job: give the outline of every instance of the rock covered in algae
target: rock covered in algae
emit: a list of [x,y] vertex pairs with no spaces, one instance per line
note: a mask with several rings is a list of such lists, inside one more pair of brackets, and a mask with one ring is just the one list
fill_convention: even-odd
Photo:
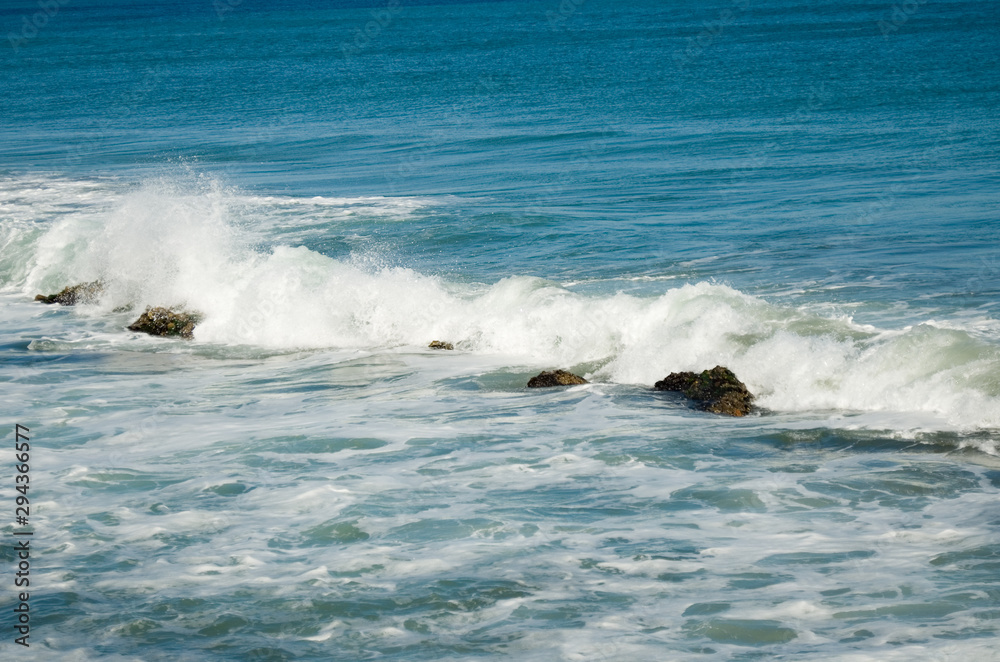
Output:
[[40,294],[36,295],[35,300],[47,304],[56,304],[70,306],[78,304],[92,303],[96,301],[104,290],[105,286],[101,280],[66,287],[56,294],[46,295]]
[[589,383],[588,381],[581,377],[572,373],[562,370],[544,371],[529,380],[527,386],[533,388],[537,388],[584,384]]
[[449,350],[453,350],[454,348],[453,344],[449,342],[443,341],[435,340],[429,343],[428,347],[432,349]]
[[160,307],[151,308],[147,307],[146,311],[132,324],[127,329],[158,336],[178,336],[188,339],[192,338],[195,325],[200,321],[201,316],[195,313],[191,313]]
[[655,383],[654,388],[661,391],[678,391],[683,392],[697,380],[698,376],[695,372],[678,372],[671,373],[665,378]]
[[662,380],[655,383],[654,389],[664,391],[680,391],[687,397],[699,403],[699,408],[713,413],[740,417],[749,414],[754,397],[732,371],[722,366],[717,366],[710,370],[706,370],[698,374],[691,372],[672,373]]

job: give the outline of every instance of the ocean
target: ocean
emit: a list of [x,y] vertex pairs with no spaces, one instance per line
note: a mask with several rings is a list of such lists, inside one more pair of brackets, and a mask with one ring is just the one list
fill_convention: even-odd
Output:
[[[277,0],[6,0],[0,7],[0,427],[4,435],[0,650],[8,660],[407,660],[643,661],[686,660],[1000,661],[1000,4],[983,0],[799,0],[450,2]],[[736,418],[703,412],[681,394],[651,389],[666,374],[728,366],[756,397],[752,415]],[[150,305],[200,314],[192,339],[153,337],[126,329]],[[73,306],[45,305],[33,297],[94,280],[105,285],[97,299]],[[574,371],[589,384],[528,390],[528,378],[554,368]]]

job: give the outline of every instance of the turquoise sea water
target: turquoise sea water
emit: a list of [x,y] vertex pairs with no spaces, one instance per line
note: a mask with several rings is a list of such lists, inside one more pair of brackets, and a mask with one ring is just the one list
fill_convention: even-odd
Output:
[[[996,660],[1000,621],[1000,8],[993,2],[794,2],[787,0],[479,3],[53,0],[0,5],[0,409],[11,447],[15,422],[31,427],[32,647],[13,644],[13,522],[3,524],[2,655],[36,660]],[[757,396],[758,411],[744,419],[716,417],[650,385],[670,372],[711,368],[729,365]],[[204,314],[192,341],[145,337],[125,329],[147,305],[181,305]],[[100,278],[108,284],[100,301],[71,308],[36,304],[33,295]],[[572,369],[592,383],[550,391],[524,388],[529,376],[554,368]],[[0,496],[13,516],[13,453]],[[426,349],[437,339],[455,343],[453,353]]]

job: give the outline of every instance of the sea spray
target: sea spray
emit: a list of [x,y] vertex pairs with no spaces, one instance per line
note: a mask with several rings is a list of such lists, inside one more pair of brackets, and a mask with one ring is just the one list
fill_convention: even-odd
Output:
[[[673,371],[699,371],[719,364],[729,367],[748,385],[762,411],[912,412],[930,415],[953,429],[1000,427],[1000,341],[981,320],[967,331],[959,320],[883,328],[854,322],[848,315],[811,313],[808,307],[774,303],[723,284],[699,282],[664,288],[659,294],[642,296],[611,291],[583,293],[542,278],[511,274],[492,283],[477,283],[424,274],[364,252],[336,257],[270,239],[266,228],[280,226],[275,209],[308,206],[308,200],[251,197],[209,179],[183,180],[156,179],[122,191],[115,204],[80,205],[52,218],[44,232],[24,229],[19,221],[4,221],[0,228],[9,243],[21,243],[17,255],[3,254],[7,284],[30,294],[45,284],[103,278],[108,288],[97,305],[81,307],[75,314],[102,320],[123,307],[182,306],[205,314],[194,336],[202,344],[253,346],[264,350],[424,348],[433,339],[448,338],[464,351],[546,368],[586,366],[594,380],[648,386]],[[337,205],[322,199],[313,212]],[[340,204],[349,208],[358,202],[346,198]]]

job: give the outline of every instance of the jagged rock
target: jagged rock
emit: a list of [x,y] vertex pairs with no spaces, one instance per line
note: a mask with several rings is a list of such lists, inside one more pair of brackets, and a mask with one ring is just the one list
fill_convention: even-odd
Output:
[[47,304],[57,304],[71,306],[80,303],[92,303],[96,301],[105,288],[105,284],[99,280],[93,282],[80,284],[66,287],[58,293],[50,295],[46,295],[40,294],[36,295],[35,300]]
[[148,308],[128,329],[132,331],[142,332],[158,336],[178,336],[188,339],[192,338],[195,325],[201,320],[201,316],[195,313],[178,312],[171,309],[160,307]]
[[449,342],[435,340],[428,344],[428,348],[434,349],[449,350],[453,350],[454,348],[453,344]]
[[529,380],[527,386],[532,388],[551,387],[569,385],[585,384],[589,382],[581,377],[569,372],[561,370],[557,370],[552,372],[545,371],[534,377]]
[[656,390],[673,391],[683,391],[693,384],[696,380],[698,376],[695,372],[681,372],[677,373],[672,373],[662,380],[655,383],[654,387]]
[[706,370],[698,374],[691,372],[672,373],[662,380],[655,383],[654,389],[664,391],[681,391],[687,397],[698,402],[701,409],[714,413],[735,416],[746,416],[751,410],[751,405],[754,397],[740,380],[728,369],[722,366],[717,366],[710,370]]

